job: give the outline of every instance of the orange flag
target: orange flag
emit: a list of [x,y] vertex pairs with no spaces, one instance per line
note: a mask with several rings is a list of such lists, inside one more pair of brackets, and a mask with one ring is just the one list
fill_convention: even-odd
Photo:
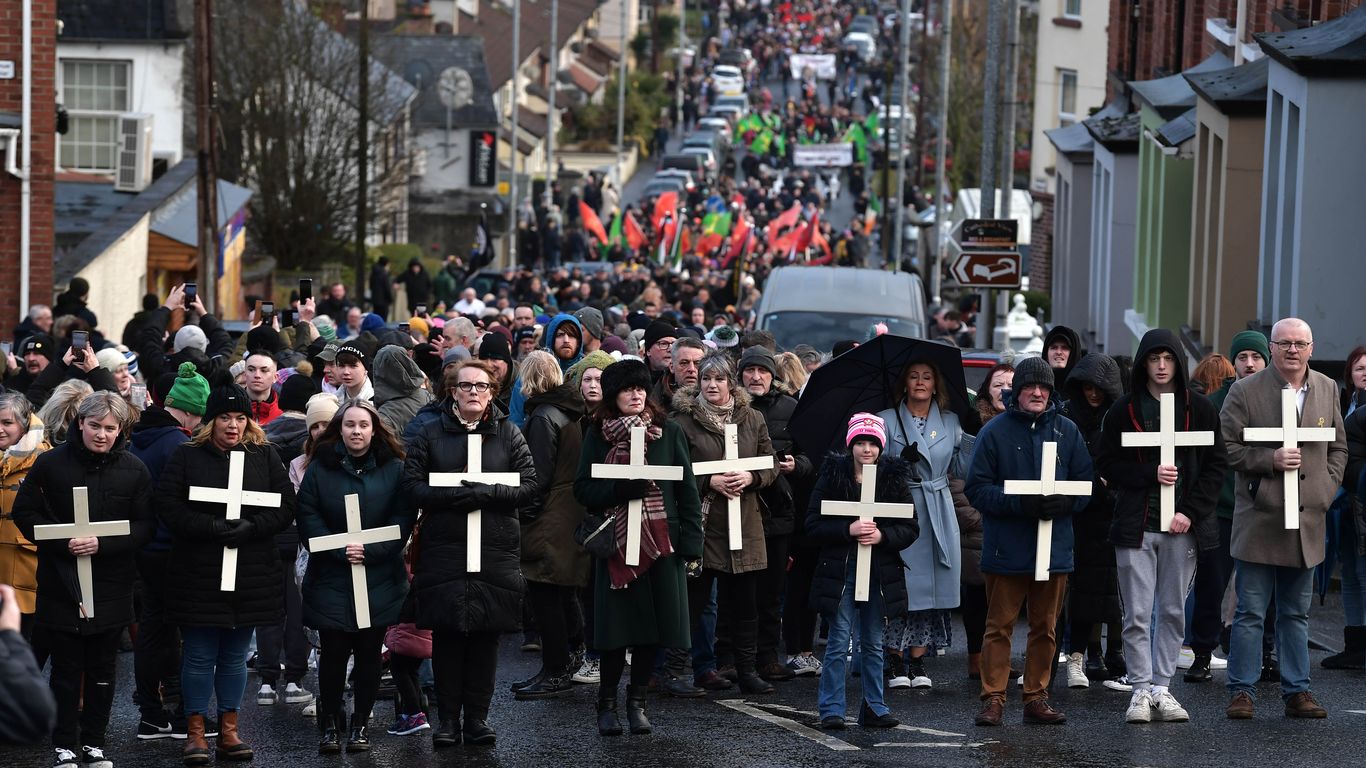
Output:
[[647,240],[645,235],[641,230],[633,215],[627,214],[624,218],[624,222],[623,229],[627,243],[632,250],[639,250],[646,244]]
[[608,241],[607,233],[598,216],[585,202],[579,201],[579,210],[585,231],[591,234],[597,238],[599,243],[606,244]]
[[656,232],[660,229],[661,222],[666,214],[673,214],[677,208],[678,202],[678,196],[676,191],[667,191],[659,196],[656,201],[652,218],[652,224],[653,228]]

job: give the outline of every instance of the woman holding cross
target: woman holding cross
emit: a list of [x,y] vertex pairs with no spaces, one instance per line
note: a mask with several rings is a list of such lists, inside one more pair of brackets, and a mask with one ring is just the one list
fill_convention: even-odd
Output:
[[[352,400],[341,407],[313,447],[313,456],[298,492],[298,520],[300,539],[311,552],[303,587],[304,624],[319,631],[320,641],[318,724],[323,734],[318,751],[332,755],[342,750],[339,735],[346,722],[343,698],[349,658],[354,654],[354,703],[346,752],[368,752],[370,745],[366,730],[380,682],[382,645],[387,627],[397,622],[409,588],[402,553],[417,514],[401,490],[404,450],[370,401]],[[338,550],[318,547],[315,537],[361,533],[351,529],[347,498],[355,494],[361,530],[398,527],[395,537],[369,543],[348,543]],[[354,565],[363,565],[369,620],[362,623],[353,596]]]

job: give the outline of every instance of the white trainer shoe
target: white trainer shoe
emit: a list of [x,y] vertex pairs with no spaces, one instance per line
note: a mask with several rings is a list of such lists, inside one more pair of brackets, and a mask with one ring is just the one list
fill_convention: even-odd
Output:
[[1180,704],[1169,691],[1163,691],[1151,697],[1152,705],[1152,720],[1164,722],[1189,722],[1189,714]]
[[315,695],[293,682],[287,684],[284,693],[284,699],[286,703],[293,704],[305,704],[313,702]]
[[263,684],[257,694],[257,701],[258,705],[273,705],[277,703],[278,699],[278,695],[273,686],[269,684]]
[[1143,724],[1150,723],[1153,718],[1154,700],[1149,689],[1140,689],[1133,692],[1125,717],[1127,723],[1134,724]]
[[1068,657],[1066,665],[1066,673],[1068,688],[1084,689],[1089,687],[1089,679],[1085,673],[1085,659],[1083,653],[1075,652]]

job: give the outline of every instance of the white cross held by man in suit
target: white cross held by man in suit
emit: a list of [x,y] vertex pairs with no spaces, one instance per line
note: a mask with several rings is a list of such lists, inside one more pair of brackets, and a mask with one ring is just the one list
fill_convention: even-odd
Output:
[[[904,503],[876,502],[877,464],[869,464],[862,467],[862,481],[859,501],[821,501],[821,514],[857,518],[862,521],[871,521],[876,517],[906,519],[914,519],[914,504]],[[872,545],[858,544],[856,555],[855,588],[854,600],[860,602],[868,602],[870,589]]]
[[[1298,397],[1295,391],[1285,387],[1281,395],[1281,427],[1245,427],[1244,439],[1249,442],[1279,442],[1284,449],[1296,449],[1306,442],[1332,442],[1338,437],[1335,427],[1304,427],[1299,425]],[[1299,529],[1299,480],[1300,468],[1283,471],[1284,525],[1286,530]]]
[[[311,552],[317,552],[344,549],[351,544],[376,544],[388,541],[395,541],[401,539],[401,530],[398,524],[369,529],[363,528],[358,494],[348,494],[344,497],[347,532],[313,537],[309,539],[308,548]],[[350,567],[355,609],[358,629],[371,627],[368,593],[368,583],[365,564],[352,563]]]
[[[242,506],[269,507],[277,508],[282,504],[281,494],[269,492],[243,491],[243,480],[245,465],[245,452],[232,450],[229,454],[229,467],[228,486],[224,488],[193,486],[189,487],[189,500],[224,504],[226,508],[226,520],[240,520]],[[235,591],[238,554],[237,548],[224,547],[220,585],[220,590],[227,592]]]
[[[43,540],[110,537],[131,535],[130,522],[126,520],[91,522],[90,518],[87,487],[74,487],[72,491],[73,498],[74,522],[69,524],[47,524],[34,526],[34,538],[39,541]],[[80,608],[83,619],[93,619],[95,614],[95,600],[93,582],[93,567],[90,555],[83,555],[76,558],[78,584],[80,591]]]
[[[519,472],[484,472],[482,468],[482,453],[483,435],[478,433],[468,434],[466,471],[455,473],[432,473],[429,478],[429,484],[434,487],[458,487],[465,481],[492,485],[519,486],[521,479]],[[467,573],[481,572],[482,528],[482,510],[476,509],[467,514]]]
[[[732,472],[768,470],[774,468],[774,456],[760,456],[740,459],[738,445],[738,424],[726,424],[724,428],[725,458],[720,460],[697,462],[692,463],[693,474],[701,476]],[[741,497],[727,498],[727,503],[729,534],[729,550],[736,551],[743,549],[741,514]]]
[[[1210,446],[1214,445],[1215,437],[1213,431],[1178,431],[1175,413],[1175,393],[1161,393],[1159,401],[1159,419],[1157,432],[1125,432],[1121,437],[1123,447],[1159,447],[1159,465],[1174,466],[1176,462],[1176,447]],[[1160,489],[1160,531],[1169,532],[1175,512],[1175,485],[1161,484]]]
[[[1054,442],[1043,442],[1041,475],[1039,480],[1005,480],[1004,493],[1008,495],[1039,495],[1090,496],[1092,492],[1092,481],[1056,481],[1058,443]],[[1048,581],[1051,564],[1052,520],[1039,520],[1037,529],[1035,581]]]
[[[612,464],[591,464],[591,476],[596,479],[611,479],[620,480],[643,479],[658,481],[679,481],[683,479],[683,467],[674,465],[654,466],[645,464],[645,427],[631,427],[630,446],[630,463],[626,465]],[[640,563],[640,547],[643,505],[643,499],[631,499],[627,505],[627,540],[624,555],[625,565],[637,567]]]

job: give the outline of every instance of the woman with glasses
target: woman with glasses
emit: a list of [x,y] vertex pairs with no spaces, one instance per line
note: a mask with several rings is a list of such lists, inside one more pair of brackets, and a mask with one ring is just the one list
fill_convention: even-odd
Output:
[[[521,433],[492,402],[498,393],[495,370],[486,361],[466,360],[451,368],[442,381],[447,400],[439,417],[413,421],[407,435],[403,488],[412,504],[423,511],[415,537],[413,587],[418,627],[432,630],[433,662],[441,724],[433,734],[434,746],[446,747],[464,742],[473,745],[492,745],[497,737],[487,720],[495,680],[499,633],[520,631],[525,583],[520,567],[520,537],[518,512],[540,493],[532,455]],[[475,480],[445,486],[434,474],[468,473],[470,436],[479,438],[482,473],[517,473],[519,485],[492,484]],[[481,511],[479,571],[467,571],[467,549],[470,512]],[[457,727],[463,712],[463,729]]]

